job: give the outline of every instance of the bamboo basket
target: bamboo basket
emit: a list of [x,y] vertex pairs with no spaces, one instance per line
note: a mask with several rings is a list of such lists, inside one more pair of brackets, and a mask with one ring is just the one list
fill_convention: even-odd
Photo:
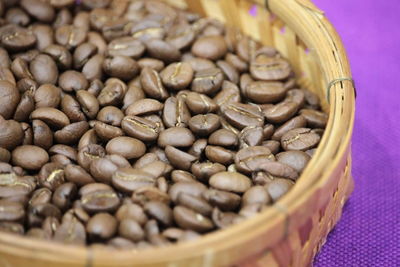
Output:
[[266,44],[275,46],[286,57],[290,60],[299,79],[298,83],[318,94],[322,101],[322,108],[330,114],[327,128],[315,155],[297,183],[289,193],[268,209],[251,219],[222,231],[218,231],[207,235],[199,240],[168,247],[139,251],[111,251],[102,249],[71,246],[34,240],[4,233],[0,233],[0,267],[40,267],[47,266],[62,267],[79,266],[83,267],[128,266],[167,266],[171,267],[196,266],[310,266],[314,257],[324,243],[328,234],[340,218],[343,206],[353,189],[351,166],[350,143],[354,119],[355,99],[355,91],[346,54],[339,37],[323,13],[308,0],[171,0],[172,4],[185,5],[191,10],[201,14],[218,18],[227,24],[238,27],[245,33]]

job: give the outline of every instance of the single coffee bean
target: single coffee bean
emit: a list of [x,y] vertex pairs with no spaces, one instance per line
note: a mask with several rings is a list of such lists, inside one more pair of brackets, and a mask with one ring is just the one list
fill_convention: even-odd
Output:
[[180,24],[176,24],[176,25],[171,27],[170,31],[168,31],[166,39],[167,42],[172,45],[176,47],[180,50],[184,49],[191,45],[192,43],[195,39],[195,32],[190,25],[188,25],[184,23]]
[[28,14],[23,10],[19,8],[11,8],[7,10],[7,11],[4,18],[9,23],[15,24],[21,26],[27,26],[30,22],[30,18]]
[[179,50],[174,46],[169,43],[159,39],[150,39],[152,40],[148,40],[145,44],[148,52],[150,56],[168,63],[179,61],[181,57],[181,54]]
[[158,143],[159,146],[163,148],[169,145],[175,147],[186,147],[191,146],[194,142],[195,138],[191,131],[189,129],[180,127],[172,127],[168,129],[167,129],[159,134]]
[[286,97],[284,100],[285,101],[289,101],[297,103],[299,107],[302,107],[304,105],[305,101],[305,95],[303,91],[299,89],[292,89],[288,91],[287,90]]
[[57,109],[48,107],[41,107],[43,108],[38,108],[34,110],[31,114],[31,119],[36,119],[41,120],[51,127],[58,129],[62,128],[68,125],[69,125],[70,122],[68,118],[64,113]]
[[47,150],[53,145],[53,133],[49,127],[43,122],[39,120],[33,120],[32,122],[33,136],[33,144]]
[[136,161],[133,165],[134,168],[141,168],[151,163],[159,160],[158,156],[154,153],[152,153],[151,152],[143,155],[143,156],[136,160]]
[[118,234],[123,237],[134,242],[142,241],[145,237],[145,233],[142,228],[138,222],[132,219],[127,218],[122,220],[121,219],[118,230]]
[[293,185],[293,182],[287,179],[274,179],[272,182],[268,183],[265,187],[269,195],[273,201],[274,202],[275,202],[281,198],[284,194],[288,192]]
[[81,138],[83,134],[89,130],[89,126],[87,122],[85,121],[79,121],[81,122],[77,122],[70,124],[59,130],[54,133],[54,137],[57,143],[64,144],[73,144],[77,142]]
[[44,83],[54,84],[57,82],[58,76],[58,71],[57,66],[54,60],[49,56],[45,54],[40,54],[37,56],[31,61],[30,66],[30,71],[35,79],[39,84],[46,84]]
[[277,154],[276,157],[277,161],[281,163],[285,164],[291,167],[297,171],[298,173],[302,172],[311,158],[307,153],[300,151],[287,151]]
[[160,202],[165,204],[168,205],[170,204],[170,199],[169,195],[154,187],[149,186],[147,187],[142,187],[136,190],[135,191],[132,195],[132,201],[141,205],[143,205],[142,206],[151,201],[156,202]]
[[55,44],[51,44],[42,49],[43,53],[48,55],[53,58],[57,66],[61,69],[65,70],[70,68],[72,63],[72,56],[69,50],[65,47],[60,45]]
[[68,70],[60,75],[58,83],[59,83],[59,85],[64,91],[69,92],[82,90],[86,90],[88,88],[89,84],[89,83],[83,74],[79,72],[71,70]]
[[298,150],[305,151],[309,149],[314,148],[319,142],[321,138],[319,135],[311,131],[311,129],[307,128],[298,128],[291,130],[284,134],[281,139],[281,144],[284,150]]
[[236,210],[239,206],[241,202],[241,197],[235,193],[223,191],[211,188],[205,191],[204,191],[202,195],[204,199],[208,201],[212,206],[216,206],[217,207],[223,211],[232,211]]
[[208,143],[212,145],[217,145],[227,147],[237,146],[239,142],[238,137],[237,135],[230,131],[225,129],[219,129],[210,135],[208,139]]
[[276,103],[284,98],[286,92],[284,88],[282,83],[278,82],[255,81],[247,85],[248,86],[241,92],[251,100],[257,103]]
[[221,70],[217,68],[209,68],[207,69],[201,70],[196,72],[193,79],[191,87],[191,90],[198,93],[210,95],[215,93],[216,92],[221,88],[224,78],[224,76]]
[[32,196],[29,201],[29,204],[35,206],[41,204],[50,203],[50,202],[52,198],[52,192],[50,189],[46,188],[42,188],[35,190],[32,194]]
[[29,66],[27,62],[20,57],[16,57],[18,58],[14,59],[11,65],[11,70],[17,79],[25,79],[23,78],[33,79],[33,76],[29,69]]
[[119,222],[121,222],[125,219],[131,219],[135,221],[140,225],[142,226],[148,221],[148,217],[147,216],[144,212],[143,208],[139,205],[132,203],[128,203],[130,204],[124,204],[120,206],[118,210],[115,214],[115,216]]
[[24,51],[29,48],[36,44],[36,38],[32,31],[13,24],[9,24],[0,28],[2,33],[1,38],[1,43],[5,49],[12,51]]
[[212,187],[225,191],[228,191],[242,193],[249,189],[251,186],[251,181],[249,178],[242,174],[238,173],[224,172],[220,172],[211,176],[209,182]]
[[204,36],[204,37],[197,39],[193,45],[191,50],[194,55],[199,57],[208,59],[212,60],[216,60],[224,56],[227,52],[227,46],[225,41],[223,37],[219,36]]
[[208,181],[211,176],[219,172],[221,172],[226,171],[226,167],[223,165],[219,163],[207,162],[203,162],[201,163],[197,162],[193,164],[192,163],[191,171],[195,177],[199,180],[204,181]]
[[271,81],[272,80],[281,80],[285,79],[289,76],[291,72],[291,68],[289,62],[281,58],[274,57],[270,57],[264,54],[260,54],[251,61],[250,66],[250,72],[254,79],[261,80]]
[[182,206],[175,206],[174,211],[173,209],[173,214],[175,221],[181,228],[186,229],[187,229],[199,232],[206,232],[211,230],[215,227],[214,226],[211,220],[204,216],[192,210]]
[[295,181],[298,177],[298,173],[291,167],[290,166],[280,162],[274,161],[275,162],[269,161],[268,161],[261,163],[258,169],[259,170],[266,172],[272,175],[272,176],[290,179]]
[[207,69],[211,68],[215,68],[216,66],[213,61],[204,58],[194,57],[187,57],[186,59],[184,54],[181,61],[189,63],[194,71],[196,72]]
[[61,90],[57,87],[51,84],[44,84],[39,87],[35,92],[34,96],[35,104],[36,108],[46,107],[57,108],[61,101]]
[[214,208],[213,211],[212,216],[212,220],[215,225],[220,229],[222,229],[226,228],[235,223],[237,223],[241,216],[236,213],[232,212],[223,212],[218,209],[219,208]]
[[99,111],[97,115],[97,120],[109,124],[113,126],[120,126],[121,124],[121,122],[124,117],[124,116],[123,112],[119,109],[113,106],[106,106]]
[[240,132],[238,137],[239,137],[240,148],[242,148],[250,146],[256,146],[260,145],[262,141],[265,137],[264,129],[261,127],[255,127],[249,126],[247,127],[246,127]]
[[[98,189],[100,190],[95,190],[91,192],[83,194],[81,197],[82,206],[84,210],[90,213],[105,212],[112,212],[116,210],[120,204],[120,201],[116,193],[111,189]],[[93,185],[97,185],[95,184],[89,184],[85,186]]]
[[267,121],[273,123],[281,123],[285,122],[291,118],[297,112],[298,108],[298,104],[294,102],[285,101],[278,104],[270,108],[267,108],[263,110],[264,116],[265,116]]
[[173,170],[171,174],[171,178],[174,183],[183,182],[195,182],[196,178],[193,174],[187,171],[179,170]]
[[148,96],[161,100],[165,100],[168,96],[168,92],[167,91],[164,87],[161,80],[160,76],[156,70],[146,67],[144,68],[143,68],[140,75],[140,79],[143,90]]
[[20,146],[15,149],[12,153],[12,160],[13,164],[14,164],[28,170],[39,170],[49,159],[49,157],[46,151],[39,147],[30,145],[23,145],[25,146]]
[[108,155],[104,158],[95,159],[90,165],[90,173],[96,181],[106,183],[111,183],[111,179],[113,174],[120,168],[125,167],[129,167],[130,165],[128,161],[124,158],[122,156],[116,155]]
[[95,181],[92,176],[88,173],[83,168],[78,165],[76,165],[70,164],[65,167],[64,172],[65,179],[69,182],[73,183],[79,186],[82,186],[87,184],[94,183]]
[[137,62],[141,70],[142,68],[148,67],[157,71],[158,72],[159,72],[164,69],[164,62],[160,60],[152,58],[142,58],[137,61]]
[[248,126],[263,126],[264,122],[264,118],[261,111],[260,107],[255,105],[236,103],[230,103],[225,106],[221,107],[221,111],[226,120],[230,123],[235,127],[242,129]]
[[267,161],[275,161],[275,158],[271,151],[267,148],[262,146],[255,146],[251,147],[243,148],[236,153],[235,158],[235,165],[238,171],[248,173],[250,173],[258,169],[261,164]]
[[146,99],[141,99],[135,102],[128,106],[124,113],[127,115],[138,115],[136,116],[142,115],[146,115],[159,112],[163,109],[163,104],[160,102],[154,99],[148,98],[144,98]]
[[20,101],[20,94],[17,89],[16,86],[6,81],[0,81],[0,115],[5,119],[11,119]]
[[75,51],[74,49],[73,58],[72,56],[74,67],[77,69],[81,69],[90,58],[95,55],[98,51],[97,47],[93,44],[88,42],[84,43],[83,43],[76,47]]
[[195,116],[190,119],[188,124],[191,130],[196,134],[202,136],[206,136],[210,134],[216,130],[220,127],[220,120],[218,116],[214,114],[210,114],[202,115],[204,114],[200,114]]
[[208,160],[212,161],[210,162],[215,162],[220,163],[224,165],[228,165],[234,162],[234,152],[231,151],[225,148],[218,146],[214,146],[208,145],[205,150],[205,154]]
[[172,146],[168,145],[167,145],[165,149],[165,153],[170,163],[176,168],[183,170],[190,170],[192,163],[196,161],[197,159],[196,157],[186,152],[180,150]]
[[82,73],[86,78],[88,80],[92,82],[93,81],[98,79],[102,79],[103,75],[102,64],[104,60],[104,56],[101,54],[97,54],[93,56],[88,60],[87,61],[82,68]]
[[95,96],[84,90],[79,90],[76,94],[77,100],[80,105],[83,112],[89,119],[93,119],[96,117],[99,110],[99,102],[96,98]]
[[199,159],[203,156],[205,148],[207,145],[207,139],[197,139],[193,144],[188,151],[188,153],[194,156],[198,159]]
[[116,56],[114,57],[105,59],[103,63],[103,68],[104,72],[110,76],[118,78],[124,80],[128,80],[134,78],[139,72],[139,67],[136,61],[126,56]]
[[4,200],[0,200],[0,221],[17,221],[21,220],[24,217],[25,213],[24,208],[22,204],[16,202],[12,202]]
[[52,197],[52,203],[57,206],[60,210],[67,210],[71,205],[73,200],[77,194],[77,188],[75,184],[71,183],[65,183],[56,188]]
[[163,115],[163,121],[166,127],[187,127],[189,121],[191,116],[189,111],[185,103],[185,100],[181,97],[175,98],[177,97],[171,97],[167,98],[164,104]]
[[107,153],[120,155],[128,159],[132,159],[141,157],[145,152],[146,150],[144,143],[137,139],[131,137],[127,137],[121,136],[122,137],[117,137],[111,140],[107,143],[106,148]]
[[24,137],[22,143],[22,145],[32,145],[33,141],[33,134],[31,126],[29,124],[22,122],[21,125],[22,129],[24,133]]
[[80,149],[77,156],[77,161],[81,167],[82,167],[87,171],[89,171],[90,167],[90,165],[95,159],[102,158],[104,157],[106,153],[105,149],[101,146],[96,144],[90,144]]
[[149,217],[153,218],[163,225],[165,226],[169,226],[172,224],[173,218],[172,211],[170,207],[166,204],[162,202],[155,201],[152,201],[145,203],[143,207],[146,213]]
[[120,168],[113,174],[112,179],[112,184],[118,189],[125,192],[133,192],[138,189],[142,187],[149,186],[153,186],[155,183],[156,177],[148,173],[141,170],[127,167],[125,168]]
[[232,102],[236,102],[236,103],[241,101],[241,97],[239,89],[237,85],[231,82],[225,80],[222,85],[222,90],[212,99],[221,107],[228,104]]
[[184,206],[197,212],[203,215],[204,216],[210,216],[212,211],[212,207],[205,199],[191,195],[183,193],[178,194],[178,204]]
[[219,60],[218,62],[217,60],[217,66],[222,70],[224,74],[228,79],[230,81],[235,84],[238,84],[239,80],[239,74],[235,68],[229,63],[223,60]]
[[49,154],[52,155],[59,154],[64,156],[68,158],[72,161],[76,161],[77,159],[77,152],[75,148],[65,145],[60,144],[56,144],[49,149]]
[[113,216],[107,213],[99,213],[90,218],[86,227],[86,230],[89,236],[92,240],[103,240],[108,239],[115,235],[117,231],[117,225],[118,227],[117,220]]
[[207,113],[214,112],[217,110],[217,106],[215,102],[205,94],[201,94],[194,92],[189,92],[186,97],[185,102],[187,106],[190,110],[192,112],[195,114],[202,114]]
[[0,115],[0,146],[11,151],[11,150],[22,143],[24,138],[24,133],[22,128],[20,124],[17,122],[13,120],[4,120]]
[[239,73],[242,73],[247,71],[248,69],[248,64],[244,61],[238,56],[234,54],[230,53],[227,53],[225,57],[225,61],[235,68]]
[[163,83],[165,86],[174,90],[180,90],[184,89],[189,86],[192,80],[193,76],[193,69],[192,69],[190,64],[185,62],[179,62],[177,63],[173,63],[167,66],[160,74],[161,79]]
[[280,150],[280,146],[281,148],[280,142],[275,140],[267,140],[262,142],[261,146],[268,148],[271,152],[273,154],[277,154]]
[[55,41],[59,44],[69,49],[74,48],[86,41],[87,36],[87,32],[84,28],[71,25],[66,25],[58,28],[55,32]]
[[127,88],[126,84],[120,80],[116,78],[111,78],[106,81],[104,88],[101,91],[97,98],[100,105],[101,106],[105,106],[112,105],[116,106],[122,103],[123,98]]
[[301,111],[300,109],[300,114],[304,117],[307,123],[307,126],[313,128],[325,128],[327,123],[328,117],[328,115],[322,112],[316,110],[310,109],[302,109]]
[[86,233],[84,225],[75,217],[72,217],[72,219],[64,221],[62,223],[58,228],[55,233],[54,236],[54,240],[60,242],[62,242],[68,244],[73,244],[82,245],[86,243]]
[[170,187],[169,192],[168,192],[171,199],[176,204],[179,194],[182,193],[200,197],[205,190],[207,190],[207,188],[204,184],[197,182],[179,182],[174,184]]
[[43,166],[39,173],[39,181],[41,185],[53,191],[58,187],[64,183],[65,179],[63,166],[59,164],[55,163],[48,163],[44,165]]
[[54,19],[55,15],[55,11],[53,7],[48,3],[37,0],[22,0],[20,4],[23,9],[30,15],[36,19],[43,22],[50,22]]
[[287,132],[296,128],[300,128],[305,127],[307,123],[305,118],[301,115],[299,116],[294,117],[286,122],[278,128],[275,131],[271,138],[271,139],[275,140],[280,141],[283,135],[287,133]]
[[303,93],[304,93],[305,97],[306,104],[310,106],[311,108],[318,109],[320,106],[320,100],[318,96],[318,95],[313,92],[308,90],[302,89]]
[[107,53],[111,56],[125,56],[135,58],[133,59],[138,59],[143,54],[145,50],[145,46],[138,40],[132,37],[123,37],[115,39],[108,44]]
[[9,162],[11,158],[11,154],[7,149],[0,147],[0,162]]

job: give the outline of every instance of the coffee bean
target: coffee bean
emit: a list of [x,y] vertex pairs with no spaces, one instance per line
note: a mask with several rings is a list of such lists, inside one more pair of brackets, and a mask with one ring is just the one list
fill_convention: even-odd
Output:
[[281,123],[285,122],[291,118],[297,111],[298,107],[298,104],[294,102],[285,101],[278,104],[270,108],[267,108],[263,110],[264,116],[265,116],[267,121],[273,123]]
[[128,159],[131,159],[138,158],[144,154],[146,149],[145,145],[139,140],[131,137],[126,137],[120,136],[122,137],[117,137],[111,140],[107,143],[106,148],[107,153],[120,155]]
[[50,22],[54,19],[55,13],[54,9],[53,8],[49,3],[40,1],[38,0],[22,0],[20,4],[23,9],[33,17],[38,20],[44,22]]
[[144,212],[143,208],[139,205],[131,203],[127,204],[122,204],[116,213],[115,216],[119,222],[121,222],[126,219],[131,219],[135,221],[140,225],[144,225],[148,220],[147,216]]
[[225,191],[237,192],[240,193],[244,192],[251,187],[251,180],[247,177],[239,173],[224,172],[220,172],[211,176],[209,182],[212,187]]
[[291,68],[288,62],[282,58],[270,57],[264,54],[260,54],[251,61],[250,66],[250,72],[254,79],[270,81],[271,80],[282,80],[287,78],[290,74]]
[[237,135],[230,131],[225,129],[219,129],[210,135],[208,139],[209,144],[214,145],[216,145],[228,147],[237,146],[239,142],[238,137]]
[[77,161],[81,167],[82,167],[87,171],[89,171],[90,165],[93,160],[104,157],[106,153],[105,149],[101,146],[96,144],[90,144],[80,149],[77,156]]
[[267,191],[273,202],[275,202],[281,198],[284,194],[288,192],[291,187],[293,186],[293,182],[289,180],[285,179],[274,179],[273,181],[269,183],[265,186]]
[[242,129],[248,126],[263,126],[264,122],[264,118],[261,111],[260,107],[255,105],[236,103],[230,103],[225,106],[221,107],[221,111],[226,120],[230,123],[235,127]]
[[111,238],[117,231],[117,220],[111,215],[107,213],[99,213],[95,215],[88,221],[87,227],[86,225],[86,230],[90,238],[94,240],[99,240],[97,239],[103,240]]
[[152,40],[148,40],[145,44],[149,55],[157,59],[159,59],[167,63],[170,63],[175,62],[180,60],[181,56],[181,54],[179,50],[174,46],[169,43],[162,40],[156,39],[150,39]]
[[90,58],[95,55],[98,50],[96,46],[94,44],[87,42],[88,43],[83,43],[76,47],[76,48],[73,54],[73,63],[75,68],[77,69],[81,69]]
[[65,179],[69,182],[76,184],[79,186],[82,186],[87,184],[94,183],[95,181],[91,176],[91,175],[86,172],[83,168],[78,165],[74,165],[70,164],[65,167],[64,171]]
[[[99,189],[88,193],[82,194],[81,198],[82,206],[86,211],[90,213],[105,212],[111,212],[115,211],[118,207],[120,203],[120,201],[116,193],[111,189]],[[85,186],[93,185],[97,185],[95,184],[89,184]]]
[[43,48],[42,52],[52,57],[56,64],[60,69],[68,69],[71,67],[72,63],[72,56],[69,50],[65,47],[60,45],[55,44],[51,44]]
[[275,162],[269,161],[268,161],[261,163],[258,169],[259,170],[266,172],[270,174],[275,177],[278,177],[290,179],[295,181],[298,177],[298,173],[291,167],[290,166],[280,162],[274,161]]
[[184,63],[185,62],[189,63],[194,71],[196,72],[207,69],[214,68],[217,66],[213,63],[213,61],[203,58],[195,57],[185,58],[185,55],[183,55],[182,59]]
[[139,67],[136,61],[126,56],[116,56],[112,58],[105,59],[103,63],[103,68],[104,72],[110,76],[118,78],[124,80],[128,80],[133,78],[137,75],[139,71]]
[[328,117],[328,115],[322,112],[316,110],[310,109],[302,109],[301,111],[300,109],[300,114],[304,117],[307,123],[307,126],[313,128],[325,128],[327,123]]
[[24,217],[25,213],[23,205],[19,203],[6,201],[7,200],[0,200],[0,220],[3,221],[18,221],[22,219]]
[[9,162],[11,158],[11,154],[7,149],[0,147],[0,162]]
[[49,157],[46,151],[39,147],[30,145],[23,145],[25,146],[20,146],[15,149],[12,153],[12,160],[13,164],[14,164],[28,170],[39,170],[49,159]]
[[137,62],[141,70],[142,68],[148,67],[155,70],[155,71],[159,72],[164,69],[164,62],[160,60],[152,58],[142,58],[137,61]]
[[82,245],[86,243],[86,233],[84,225],[80,222],[78,220],[76,217],[72,217],[72,219],[64,221],[63,222],[58,228],[55,233],[54,238],[55,241],[62,242],[68,244],[73,244]]
[[144,204],[144,209],[146,213],[149,217],[153,218],[162,224],[162,225],[169,226],[172,224],[173,218],[172,211],[170,207],[166,204],[162,202],[155,201],[151,201]]
[[271,152],[273,154],[277,154],[280,150],[280,142],[275,140],[266,140],[268,141],[263,141],[261,145],[262,146],[268,148]]
[[29,48],[36,44],[36,38],[32,31],[18,26],[13,24],[9,24],[0,28],[1,36],[1,43],[5,49],[12,51],[24,51]]
[[11,70],[17,79],[22,79],[24,78],[33,79],[33,76],[29,69],[28,63],[20,57],[16,57],[18,58],[14,59],[11,65]]
[[89,130],[89,126],[87,122],[86,121],[82,121],[80,122],[76,122],[68,125],[63,128],[62,129],[55,132],[54,137],[57,143],[64,144],[71,144],[75,143],[81,138],[83,134]]
[[193,45],[191,50],[193,54],[199,57],[214,60],[216,60],[224,56],[227,52],[227,46],[225,41],[223,37],[219,36],[207,36],[197,39]]
[[187,106],[190,110],[192,112],[195,114],[202,114],[207,113],[214,112],[217,110],[217,106],[215,102],[205,94],[201,94],[194,92],[189,92],[186,97],[185,102]]
[[91,82],[95,80],[100,79],[103,77],[103,73],[102,66],[104,60],[104,56],[101,54],[96,54],[88,60],[87,61],[82,68],[82,74],[85,76],[87,80],[91,81]]
[[227,53],[225,57],[225,61],[235,68],[239,73],[242,73],[247,71],[248,70],[248,66],[246,62],[242,60],[239,56],[236,55],[231,53]]
[[4,17],[7,22],[12,24],[16,24],[20,26],[27,26],[30,22],[30,18],[28,14],[23,10],[19,8],[11,8],[9,9],[8,9]]
[[59,85],[64,91],[69,92],[82,90],[86,90],[88,88],[89,84],[87,80],[84,75],[79,72],[70,70],[65,72],[61,74],[58,81]]
[[170,199],[168,195],[157,188],[148,186],[149,187],[142,187],[136,190],[135,191],[132,195],[132,200],[136,203],[138,203],[142,205],[142,206],[151,201],[154,202],[160,202],[165,204],[168,205],[170,204]]
[[310,106],[311,108],[318,109],[320,106],[320,101],[319,97],[315,93],[308,90],[306,90],[302,89],[303,92],[305,96],[306,104]]
[[53,59],[49,56],[45,54],[40,54],[37,56],[31,61],[30,66],[30,71],[35,79],[39,84],[43,84],[47,83],[54,84],[57,82],[58,76],[58,70],[56,64]]
[[95,96],[84,90],[79,90],[76,94],[77,100],[78,102],[81,106],[83,113],[90,119],[92,119],[96,117],[99,110],[99,102],[96,98]]
[[240,132],[238,137],[239,137],[240,148],[242,148],[250,146],[256,146],[260,145],[263,139],[265,139],[265,133],[263,128],[261,127],[255,127],[250,126],[246,127]]
[[171,178],[174,183],[183,182],[194,182],[196,178],[195,177],[194,175],[187,171],[179,170],[173,170],[171,174]]
[[31,113],[33,111],[35,107],[34,98],[31,92],[27,91],[22,95],[21,100],[17,106],[15,110],[14,116],[14,120],[21,122],[26,121],[28,120]]
[[194,76],[191,87],[191,90],[195,92],[209,95],[213,94],[218,91],[221,87],[223,82],[224,77],[222,72],[220,69],[216,68],[208,68],[206,69],[197,71]]
[[140,79],[143,90],[148,96],[161,100],[165,100],[168,96],[168,92],[167,91],[164,87],[161,80],[160,76],[156,70],[146,67],[144,68],[143,68],[140,75]]
[[289,131],[294,129],[296,128],[300,128],[305,127],[307,122],[303,116],[296,116],[286,122],[278,128],[275,131],[271,138],[271,139],[275,140],[280,141],[283,135]]
[[16,110],[18,104],[20,100],[20,95],[16,86],[6,81],[0,81],[0,115],[5,119],[11,119],[15,110]]
[[54,193],[52,197],[52,203],[57,206],[60,210],[67,210],[71,205],[72,201],[75,197],[77,194],[77,188],[75,184],[71,183],[65,183],[61,185],[54,191]]
[[132,192],[142,187],[151,186],[155,184],[156,177],[153,176],[146,172],[136,169],[127,167],[125,168],[121,168],[113,174],[112,179],[112,183],[116,188],[125,192]]
[[142,99],[138,100],[130,105],[128,107],[125,111],[126,116],[127,115],[146,115],[159,112],[163,109],[163,104],[156,100],[148,98],[144,98],[146,99]]
[[175,147],[186,147],[191,146],[194,142],[195,138],[190,130],[186,128],[176,127],[172,127],[168,129],[167,129],[159,134],[158,143],[159,146],[163,148],[169,145]]
[[203,198],[183,193],[178,194],[178,204],[184,206],[197,212],[203,215],[204,216],[210,216],[212,211],[212,206],[205,200]]
[[166,127],[186,127],[188,124],[191,116],[189,111],[184,101],[185,101],[183,97],[170,97],[168,98],[167,98],[164,104],[163,115],[163,121]]
[[207,145],[207,139],[199,139],[195,141],[188,151],[188,153],[194,156],[199,159],[199,158],[203,156],[205,148]]
[[229,63],[223,60],[219,60],[218,62],[217,60],[217,66],[222,70],[224,74],[228,79],[230,81],[235,84],[237,84],[239,81],[239,74],[235,68]]
[[188,25],[183,23],[181,24],[177,24],[170,29],[167,34],[166,41],[180,50],[184,49],[191,45],[195,38],[195,32],[190,25]]
[[180,182],[173,184],[170,188],[168,193],[171,199],[174,203],[176,203],[179,195],[181,193],[183,193],[199,197],[207,188],[204,184],[197,182]]
[[298,173],[302,172],[311,158],[307,153],[300,151],[287,151],[277,154],[276,157],[277,161],[281,163],[285,164],[291,167],[297,171]]
[[240,150],[236,153],[235,160],[235,165],[238,171],[249,173],[258,169],[259,165],[266,161],[274,161],[275,158],[271,151],[267,148],[262,146],[256,146],[244,148]]
[[36,90],[34,96],[35,104],[36,108],[46,107],[57,108],[61,101],[61,90],[57,87],[51,84],[43,84]]
[[168,145],[167,145],[165,149],[165,152],[168,159],[171,164],[176,168],[183,170],[189,170],[193,162],[194,162],[198,159],[196,157],[190,154],[180,150],[172,146]]
[[191,171],[196,178],[202,181],[208,181],[211,176],[219,172],[221,172],[226,171],[226,167],[223,165],[219,163],[205,162],[201,163],[196,163],[192,164]]
[[211,205],[215,206],[224,211],[232,211],[237,209],[241,202],[241,197],[238,195],[234,193],[218,190],[211,188],[205,191],[204,191],[202,195],[204,199],[206,199]]
[[177,63],[173,63],[167,66],[160,74],[162,81],[165,86],[174,90],[180,90],[184,89],[191,83],[193,76],[193,69],[192,69],[190,64],[185,62],[179,62]]
[[144,52],[145,51],[145,47],[140,41],[135,39],[131,37],[122,37],[120,38],[114,39],[114,40],[110,42],[107,49],[107,53],[111,56],[124,56],[131,57],[135,59],[139,58]]
[[176,206],[173,211],[173,215],[176,222],[181,228],[186,229],[187,229],[199,232],[206,232],[214,228],[214,226],[211,220],[204,216],[192,210],[182,206]]
[[145,234],[143,230],[138,222],[132,219],[123,219],[120,223],[118,230],[118,234],[123,237],[134,242],[137,242],[142,240],[145,238]]
[[126,84],[121,81],[121,80],[115,78],[111,78],[106,81],[106,82],[104,87],[97,98],[100,105],[101,106],[105,106],[112,105],[116,106],[122,103],[123,98],[127,88]]
[[303,91],[299,89],[292,89],[288,91],[287,92],[286,97],[284,101],[289,101],[297,103],[299,107],[302,107],[304,105],[305,101],[305,95]]
[[41,185],[53,191],[58,187],[63,184],[65,179],[63,166],[59,164],[55,163],[48,163],[44,165],[43,165],[39,173],[39,181]]
[[214,114],[210,114],[202,115],[204,114],[200,114],[195,116],[190,119],[188,124],[191,130],[196,134],[202,136],[206,136],[210,134],[216,130],[220,127],[220,120],[218,116]]
[[104,158],[100,158],[93,161],[90,165],[90,172],[93,177],[96,181],[106,183],[110,183],[111,181],[112,176],[118,169],[119,168],[125,167],[129,167],[130,165],[128,161],[124,158],[122,156],[116,155],[108,155]]
[[317,134],[311,131],[311,129],[307,128],[298,128],[291,130],[284,134],[281,139],[281,143],[282,147],[286,150],[298,150],[305,151],[314,147],[319,143],[321,137]]
[[224,165],[228,165],[234,162],[234,153],[231,151],[222,147],[218,146],[212,146],[208,145],[205,150],[205,154],[209,161],[220,163]]
[[35,206],[41,204],[50,203],[50,202],[52,198],[52,191],[49,190],[51,189],[45,188],[41,188],[36,190],[32,193],[32,196],[29,201],[29,204]]

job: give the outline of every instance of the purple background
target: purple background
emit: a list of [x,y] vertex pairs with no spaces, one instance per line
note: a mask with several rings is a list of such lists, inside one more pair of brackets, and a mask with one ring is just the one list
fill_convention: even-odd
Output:
[[400,70],[400,0],[314,0],[315,4],[324,11],[341,36],[348,53],[358,93],[356,111],[356,119],[353,137],[353,174],[355,181],[355,191],[346,206],[341,220],[329,237],[327,242],[315,260],[315,266],[400,266],[400,123],[400,88],[399,84]]

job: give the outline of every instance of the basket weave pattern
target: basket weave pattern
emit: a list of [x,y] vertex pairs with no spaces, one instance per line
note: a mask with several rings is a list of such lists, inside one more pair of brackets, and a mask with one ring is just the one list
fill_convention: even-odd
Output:
[[204,15],[215,17],[232,26],[238,27],[245,33],[267,45],[273,45],[290,61],[299,80],[300,85],[316,93],[320,96],[323,109],[330,114],[329,121],[323,137],[315,155],[297,183],[289,193],[260,215],[225,230],[212,233],[197,241],[136,253],[131,251],[111,252],[98,249],[68,246],[27,239],[4,233],[0,233],[0,267],[17,267],[28,266],[32,267],[53,266],[61,267],[74,266],[90,267],[121,266],[239,266],[310,266],[314,257],[324,243],[328,234],[340,218],[343,206],[353,189],[353,180],[351,176],[351,163],[350,142],[354,119],[355,92],[347,59],[339,37],[322,12],[308,0],[269,0],[267,10],[265,0],[169,0],[173,5],[186,6],[191,10]]

